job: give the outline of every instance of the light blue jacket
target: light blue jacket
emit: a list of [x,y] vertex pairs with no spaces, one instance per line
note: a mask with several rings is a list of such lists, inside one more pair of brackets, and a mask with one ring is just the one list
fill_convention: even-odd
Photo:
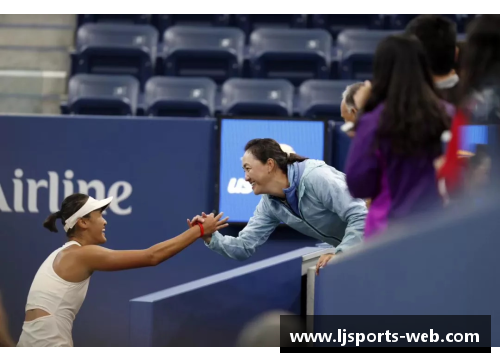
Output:
[[[281,222],[306,235],[335,246],[335,253],[360,245],[363,239],[365,220],[367,210],[365,202],[360,199],[355,199],[351,196],[347,187],[344,174],[320,160],[306,160],[306,165],[298,189],[300,218],[295,215],[288,206],[278,198],[268,195],[263,195],[253,215],[244,229],[239,233],[238,237],[224,236],[218,232],[214,233],[208,247],[220,254],[234,259],[241,260],[247,259],[255,252],[257,247],[266,242],[270,235]],[[288,165],[288,180],[294,180],[294,167]]]

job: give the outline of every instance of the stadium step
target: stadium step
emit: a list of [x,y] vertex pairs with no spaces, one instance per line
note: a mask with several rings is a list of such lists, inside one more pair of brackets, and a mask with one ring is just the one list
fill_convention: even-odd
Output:
[[24,25],[0,24],[0,45],[5,46],[46,47],[69,47],[73,45],[74,41],[74,30],[73,26],[56,26],[34,25]]
[[6,14],[0,16],[0,114],[60,114],[59,106],[62,93],[66,93],[67,83],[67,76],[70,64],[69,51],[74,43],[74,34],[76,23],[76,15],[36,15],[28,15]]
[[67,73],[60,71],[35,71],[13,70],[0,70],[0,94],[14,94],[40,96],[59,95],[66,92],[67,80]]
[[5,69],[14,69],[23,70],[27,69],[32,70],[57,71],[68,71],[70,66],[70,59],[67,47],[35,47],[13,46],[0,46],[0,70]]
[[17,25],[50,25],[54,26],[61,25],[68,25],[74,27],[76,23],[76,14],[25,14],[27,15],[19,14],[0,14],[0,25],[8,24]]
[[0,114],[59,114],[60,100],[60,96],[37,96],[13,94],[0,94]]

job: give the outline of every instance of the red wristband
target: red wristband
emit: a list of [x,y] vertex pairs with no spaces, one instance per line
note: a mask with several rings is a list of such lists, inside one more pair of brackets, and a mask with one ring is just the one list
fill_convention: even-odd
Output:
[[200,228],[201,233],[200,237],[203,237],[204,235],[204,229],[202,223],[198,222],[197,223],[197,224]]

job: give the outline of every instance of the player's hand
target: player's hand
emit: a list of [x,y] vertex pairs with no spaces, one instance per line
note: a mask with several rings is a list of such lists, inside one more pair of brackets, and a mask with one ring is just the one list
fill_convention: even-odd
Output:
[[219,213],[216,217],[212,212],[211,214],[207,215],[204,219],[203,225],[205,233],[210,235],[219,230],[228,226],[227,222],[228,218],[223,219],[221,220],[223,213]]
[[[197,215],[191,219],[187,219],[188,227],[190,228],[195,226],[198,222],[203,223],[204,223],[204,217],[201,215]],[[205,215],[207,214],[203,213],[201,214]]]
[[[221,213],[216,217],[212,214],[208,215],[203,212],[202,215],[197,215],[191,220],[187,218],[187,223],[189,228],[193,227],[197,225],[197,223],[202,223],[204,227],[204,235],[202,238],[207,244],[210,243],[213,232],[217,231],[226,227],[229,226],[227,222],[229,218],[227,217],[221,220],[220,219],[224,213]],[[215,226],[215,230],[212,232],[206,224],[208,217],[214,218],[219,218]]]
[[197,215],[190,220],[191,219],[187,219],[187,223],[189,228],[193,227],[197,225],[197,223],[204,223],[208,215],[203,212],[202,215]]
[[319,271],[321,267],[322,269],[330,260],[335,255],[332,253],[330,254],[325,254],[320,257],[317,263],[316,268],[316,275],[319,275]]

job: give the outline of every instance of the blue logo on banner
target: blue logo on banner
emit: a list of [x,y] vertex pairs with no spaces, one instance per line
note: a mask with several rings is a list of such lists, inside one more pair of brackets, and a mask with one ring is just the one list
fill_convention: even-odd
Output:
[[272,120],[221,119],[221,146],[219,184],[219,210],[229,216],[232,222],[247,222],[253,214],[261,196],[254,195],[250,184],[244,180],[244,173],[241,160],[244,153],[244,147],[249,140],[256,138],[271,138],[276,140],[286,152],[292,152],[308,158],[324,160],[324,149],[325,125],[323,121]]

